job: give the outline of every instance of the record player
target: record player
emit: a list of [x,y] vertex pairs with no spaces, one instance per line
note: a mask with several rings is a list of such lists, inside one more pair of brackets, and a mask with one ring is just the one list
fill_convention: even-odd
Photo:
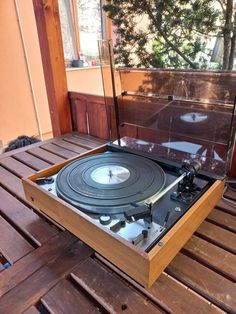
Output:
[[[150,287],[168,264],[208,215],[223,194],[224,182],[231,158],[234,141],[235,125],[235,103],[212,103],[188,99],[176,100],[162,95],[146,103],[146,111],[137,106],[138,100],[129,106],[126,101],[127,92],[119,99],[113,94],[118,139],[98,148],[37,173],[23,180],[24,189],[28,200],[35,204],[47,215],[70,231],[119,268],[145,287]],[[106,92],[107,70],[114,87],[113,66],[110,43],[101,42],[99,51],[103,57],[102,68],[105,96],[110,105]],[[130,115],[130,107],[137,109]],[[217,120],[217,128],[213,125]],[[198,126],[199,132],[195,131]]]

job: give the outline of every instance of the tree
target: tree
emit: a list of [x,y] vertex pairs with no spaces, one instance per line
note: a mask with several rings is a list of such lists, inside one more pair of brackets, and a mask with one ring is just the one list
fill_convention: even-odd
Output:
[[230,0],[218,0],[221,6],[222,11],[223,23],[222,30],[222,34],[224,41],[223,63],[223,69],[225,69],[232,70],[233,68],[235,55],[236,47],[236,1]]
[[[117,39],[115,47],[116,61],[127,66],[131,66],[162,67],[174,67],[205,68],[208,55],[204,56],[207,38],[211,36],[220,36],[224,37],[224,60],[228,60],[225,64],[225,68],[230,66],[234,57],[236,41],[236,29],[233,37],[233,25],[231,9],[229,2],[233,2],[233,0],[151,0],[147,1],[131,0],[115,0],[103,7],[112,20],[115,27],[116,27]],[[219,9],[216,6],[216,2],[220,3]]]

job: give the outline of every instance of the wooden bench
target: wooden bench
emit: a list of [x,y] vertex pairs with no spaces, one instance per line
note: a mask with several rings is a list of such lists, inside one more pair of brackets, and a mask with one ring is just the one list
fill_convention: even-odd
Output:
[[[66,135],[0,155],[0,297],[0,313],[96,313],[196,313],[236,313],[236,290],[235,286],[236,276],[236,208],[221,200],[216,207],[181,251],[162,274],[150,290],[146,290],[134,282],[74,236],[45,217],[41,212],[26,201],[21,182],[21,177],[29,175],[37,171],[101,145],[105,141],[86,135],[74,133]],[[228,191],[226,196],[236,202],[236,192]]]

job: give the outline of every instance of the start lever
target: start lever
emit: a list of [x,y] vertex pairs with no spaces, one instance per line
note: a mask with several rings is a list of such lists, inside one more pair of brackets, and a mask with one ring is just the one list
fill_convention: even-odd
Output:
[[145,206],[139,206],[127,211],[127,212],[124,213],[125,218],[129,221],[132,222],[136,221],[140,219],[149,218],[152,216],[151,209],[144,205]]

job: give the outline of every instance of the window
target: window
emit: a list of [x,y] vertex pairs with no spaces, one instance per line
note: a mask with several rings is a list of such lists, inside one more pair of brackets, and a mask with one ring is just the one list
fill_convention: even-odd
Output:
[[106,16],[102,9],[103,1],[97,0],[59,0],[59,4],[60,16],[62,32],[63,46],[66,65],[68,67],[72,66],[77,67],[94,66],[99,65],[98,44],[98,39],[106,39]]

